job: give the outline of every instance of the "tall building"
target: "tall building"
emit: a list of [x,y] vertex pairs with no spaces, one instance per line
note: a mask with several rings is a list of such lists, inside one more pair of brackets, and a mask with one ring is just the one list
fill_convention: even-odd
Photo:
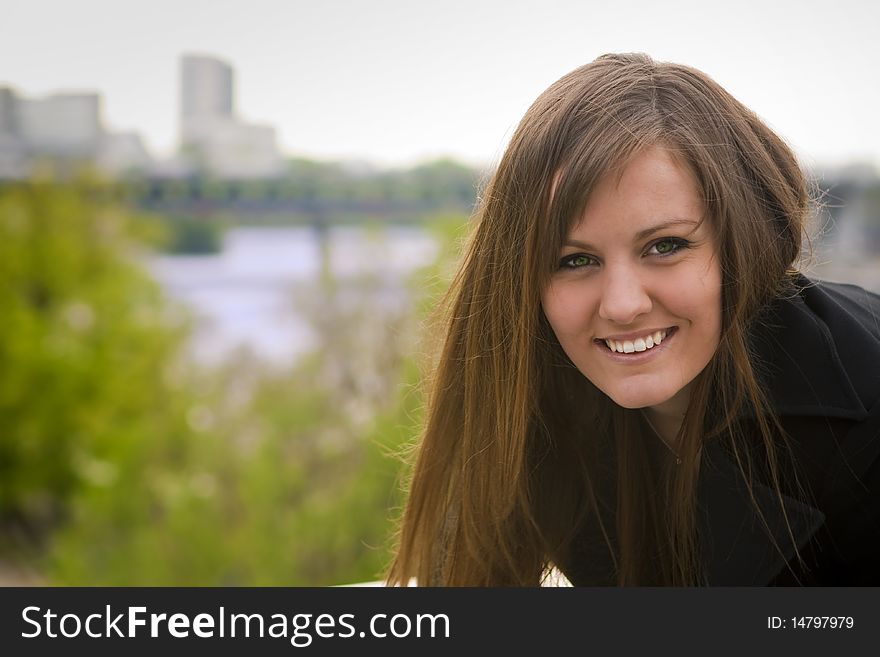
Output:
[[220,119],[231,119],[234,111],[234,74],[231,66],[216,58],[207,56],[190,54],[182,56],[180,72],[180,134],[182,146],[187,147],[200,140],[205,130],[205,124]]
[[226,179],[264,178],[278,175],[282,166],[282,159],[277,147],[275,130],[272,126],[250,124],[239,119],[234,113],[234,73],[231,67],[220,59],[203,55],[184,55],[181,60],[180,75],[180,141],[183,155],[199,170]]
[[149,170],[152,161],[139,136],[132,132],[112,132],[104,128],[101,116],[101,96],[96,92],[56,93],[40,98],[21,97],[10,87],[0,87],[0,179],[23,179],[45,163],[62,164],[61,172],[70,164],[74,168],[86,163],[96,164],[105,173],[116,175]]
[[78,93],[56,93],[43,98],[24,98],[18,100],[17,124],[18,134],[26,143],[31,155],[91,159],[97,154],[103,135],[103,130],[100,117],[100,97],[97,92]]

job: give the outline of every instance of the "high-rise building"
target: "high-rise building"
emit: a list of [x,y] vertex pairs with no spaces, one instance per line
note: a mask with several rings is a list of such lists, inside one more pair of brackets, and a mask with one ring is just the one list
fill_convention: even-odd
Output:
[[234,75],[232,67],[218,58],[191,54],[182,56],[180,72],[180,134],[182,146],[187,147],[200,140],[206,124],[217,119],[232,119],[234,108]]
[[98,150],[103,134],[103,130],[100,117],[100,97],[98,93],[85,92],[83,93],[56,93],[43,98],[32,99],[24,98],[18,100],[17,125],[18,133],[25,142],[31,155],[48,155],[53,157],[94,158]]
[[133,132],[112,132],[104,128],[101,116],[101,96],[96,92],[56,93],[40,98],[21,97],[10,87],[0,87],[0,179],[22,179],[47,164],[63,166],[55,172],[63,171],[71,164],[74,168],[86,163],[96,164],[105,173],[116,175],[149,170],[153,163],[139,136]]
[[183,155],[198,169],[219,177],[236,179],[272,177],[281,172],[282,160],[276,144],[275,130],[272,126],[249,124],[239,119],[234,112],[234,73],[231,67],[220,59],[203,55],[184,55],[181,60],[180,77],[180,141]]

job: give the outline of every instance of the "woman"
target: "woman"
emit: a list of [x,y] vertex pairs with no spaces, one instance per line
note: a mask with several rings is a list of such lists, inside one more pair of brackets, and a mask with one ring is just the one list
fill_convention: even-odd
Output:
[[606,55],[560,79],[541,95],[525,115],[483,196],[469,245],[447,297],[444,344],[431,379],[424,426],[400,533],[400,544],[387,581],[445,585],[538,585],[555,565],[576,585],[654,585],[879,584],[880,566],[880,298],[853,286],[814,283],[796,272],[810,201],[806,183],[791,150],[753,114],[703,73],[684,66],[655,62],[645,55]]

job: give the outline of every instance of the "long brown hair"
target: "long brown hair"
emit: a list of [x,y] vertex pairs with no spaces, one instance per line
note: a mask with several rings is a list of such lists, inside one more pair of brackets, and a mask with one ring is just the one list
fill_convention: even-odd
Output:
[[[622,585],[655,584],[690,585],[702,583],[696,532],[696,469],[703,440],[724,439],[750,484],[756,472],[737,413],[748,408],[764,447],[761,457],[771,484],[782,496],[775,436],[785,436],[759,384],[746,335],[760,308],[788,289],[801,246],[810,199],[805,179],[790,148],[749,110],[703,73],[687,66],[654,61],[644,54],[609,54],[569,73],[548,88],[527,111],[483,193],[465,251],[442,308],[444,342],[427,380],[426,421],[415,455],[408,500],[400,526],[398,551],[386,578],[395,585],[415,576],[420,584],[465,585],[538,585],[551,564],[564,562],[575,532],[591,520],[614,561],[613,582]],[[718,351],[697,379],[678,438],[682,465],[659,472],[651,466],[637,413],[617,406],[586,379],[563,353],[539,303],[572,222],[581,215],[592,188],[604,174],[621,170],[633,155],[651,145],[662,145],[694,172],[719,249],[722,272],[722,330]],[[618,481],[602,495],[604,483]]]

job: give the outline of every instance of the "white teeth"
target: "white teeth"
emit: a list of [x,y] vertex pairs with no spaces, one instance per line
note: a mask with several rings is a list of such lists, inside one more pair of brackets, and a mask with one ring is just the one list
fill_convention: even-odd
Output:
[[648,335],[643,338],[638,338],[632,341],[628,340],[620,341],[609,339],[604,340],[609,350],[615,351],[619,353],[627,353],[642,352],[660,344],[667,335],[667,330],[662,330]]

